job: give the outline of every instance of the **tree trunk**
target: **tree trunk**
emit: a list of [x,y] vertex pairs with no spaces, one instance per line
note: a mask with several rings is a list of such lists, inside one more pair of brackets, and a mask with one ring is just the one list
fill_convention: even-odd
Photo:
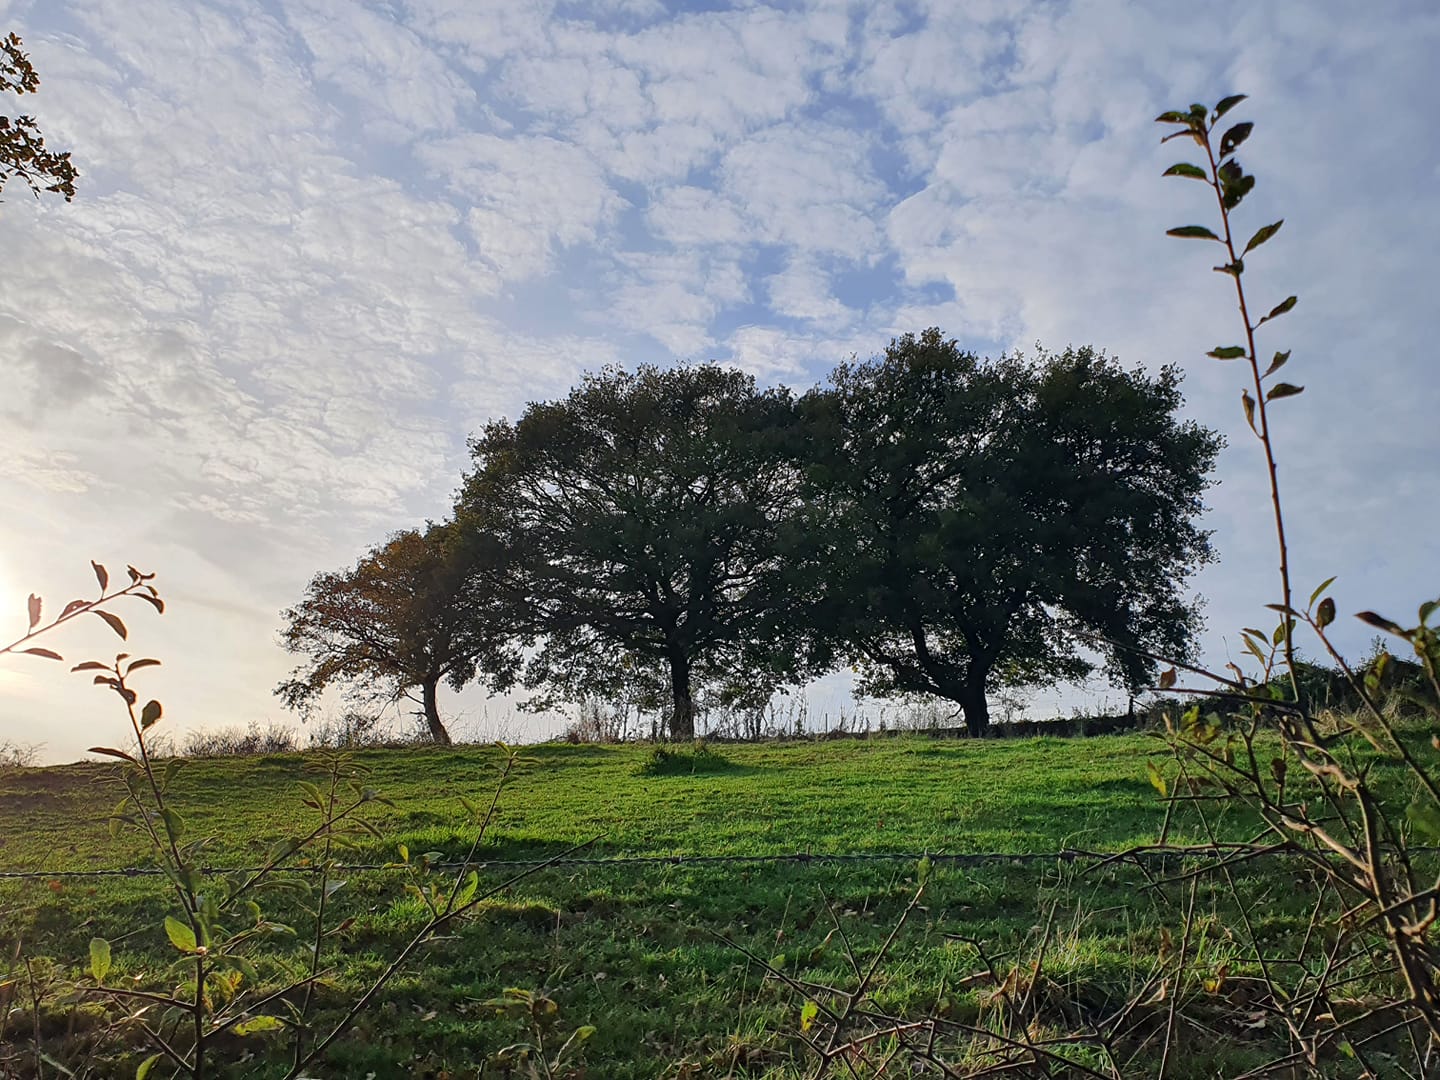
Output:
[[985,680],[983,674],[978,677],[972,675],[959,689],[958,700],[963,709],[967,730],[971,737],[979,738],[987,734],[990,723],[988,705],[985,689]]
[[689,658],[680,649],[671,649],[669,658],[672,687],[673,707],[669,735],[672,741],[693,741],[695,710],[691,688]]
[[437,702],[438,676],[426,680],[422,683],[423,705],[423,714],[433,742],[437,745],[449,746],[453,743],[439,715]]

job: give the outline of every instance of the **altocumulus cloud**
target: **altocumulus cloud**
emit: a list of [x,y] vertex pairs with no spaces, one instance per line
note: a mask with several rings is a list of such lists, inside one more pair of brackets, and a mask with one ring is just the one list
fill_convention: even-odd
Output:
[[[1265,490],[1238,414],[1238,373],[1200,355],[1233,334],[1230,298],[1207,250],[1163,238],[1164,228],[1210,214],[1202,189],[1166,181],[1152,116],[1162,108],[1241,89],[1258,130],[1245,161],[1261,177],[1246,222],[1286,216],[1287,228],[1253,268],[1259,297],[1302,296],[1264,344],[1289,349],[1308,393],[1279,413],[1300,582],[1340,572],[1339,603],[1404,613],[1440,586],[1434,571],[1436,426],[1440,145],[1427,104],[1440,98],[1440,20],[1428,2],[1211,4],[1204,28],[1170,22],[1154,4],[1103,2],[705,4],[311,0],[0,0],[0,27],[21,32],[45,83],[29,105],[55,145],[73,148],[83,181],[74,205],[12,196],[0,209],[0,462],[0,600],[18,623],[29,587],[59,602],[85,589],[88,557],[160,570],[174,605],[162,621],[136,613],[138,647],[170,661],[151,682],[180,727],[280,715],[269,691],[288,663],[273,643],[278,615],[315,569],[343,564],[389,530],[442,515],[465,460],[466,433],[607,363],[720,359],[800,387],[852,353],[873,354],[894,334],[937,323],[978,351],[1091,342],[1136,363],[1186,365],[1192,413],[1231,436],[1210,520],[1224,562],[1196,582],[1209,601],[1211,659],[1272,593]],[[115,726],[106,703],[39,662],[0,673],[0,739],[45,740],[50,758],[68,757]],[[101,633],[67,641],[71,654],[112,648]]]

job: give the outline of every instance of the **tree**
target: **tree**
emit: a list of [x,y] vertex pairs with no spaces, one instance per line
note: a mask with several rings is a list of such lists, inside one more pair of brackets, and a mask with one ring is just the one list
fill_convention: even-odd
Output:
[[[26,114],[13,119],[0,114],[0,191],[10,179],[19,177],[37,197],[43,192],[61,194],[69,202],[75,195],[74,183],[79,175],[70,160],[70,152],[54,153],[48,150],[35,120]],[[0,91],[8,91],[20,95],[37,92],[40,80],[26,54],[21,50],[22,40],[12,33],[0,40]]]
[[281,641],[287,650],[307,658],[275,692],[290,707],[308,711],[331,683],[347,683],[351,698],[392,703],[407,698],[418,703],[433,741],[446,746],[452,741],[438,713],[437,690],[443,680],[459,691],[483,669],[494,684],[504,686],[516,663],[493,616],[494,551],[483,546],[483,537],[464,536],[451,523],[397,533],[367,554],[352,569],[316,574],[299,604],[285,612]]
[[789,601],[782,584],[784,530],[797,505],[796,474],[782,450],[793,417],[793,401],[785,390],[758,391],[751,376],[709,364],[665,370],[649,367],[591,374],[563,401],[531,405],[516,423],[493,422],[471,444],[476,468],[467,480],[456,517],[485,521],[513,557],[511,593],[514,618],[528,627],[540,644],[527,667],[526,684],[570,699],[659,683],[670,702],[669,733],[675,740],[694,737],[696,686],[735,686],[784,679],[799,665],[783,610]]
[[1180,590],[1191,571],[1214,558],[1206,534],[1194,525],[1221,438],[1175,415],[1182,401],[1174,368],[1149,376],[1086,348],[1027,361],[1017,356],[982,362],[933,329],[896,339],[878,360],[843,365],[800,403],[809,437],[806,495],[814,546],[806,560],[816,600],[810,620],[829,648],[856,663],[866,693],[935,695],[959,703],[972,733],[983,733],[989,722],[987,689],[1044,685],[1089,674],[1088,646],[1103,654],[1109,672],[1132,689],[1144,685],[1154,667],[1144,652],[1183,656],[1190,647],[1199,615]]

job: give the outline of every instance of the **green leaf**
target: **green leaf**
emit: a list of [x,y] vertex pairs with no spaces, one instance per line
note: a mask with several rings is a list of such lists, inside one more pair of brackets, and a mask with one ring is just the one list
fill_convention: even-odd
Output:
[[145,730],[152,726],[162,717],[162,707],[159,701],[151,700],[143,707],[141,715],[141,729]]
[[194,930],[187,924],[171,916],[167,916],[164,923],[166,934],[173,945],[180,951],[186,953],[195,953],[197,944]]
[[168,836],[172,842],[178,843],[185,833],[185,823],[183,817],[169,805],[163,807],[160,811]]
[[819,1013],[819,1008],[818,1003],[813,1000],[807,1000],[802,1007],[800,1015],[800,1024],[802,1032],[808,1032],[811,1028]]
[[285,1020],[280,1017],[271,1015],[258,1015],[242,1021],[232,1026],[229,1030],[237,1036],[245,1036],[257,1033],[279,1030],[283,1029],[287,1026]]
[[1265,399],[1267,403],[1274,400],[1297,395],[1303,392],[1303,387],[1283,382],[1279,382],[1273,385],[1267,393]]
[[1250,135],[1254,126],[1252,122],[1243,122],[1233,126],[1225,132],[1220,141],[1220,154],[1223,158],[1233,153]]
[[1153,787],[1158,791],[1162,798],[1168,797],[1168,788],[1163,775],[1153,761],[1146,761],[1146,769],[1148,778]]
[[1214,240],[1218,242],[1220,238],[1208,228],[1200,225],[1187,225],[1167,230],[1166,235],[1181,238],[1194,238]]
[[107,940],[98,937],[92,939],[89,946],[90,972],[93,978],[98,982],[103,982],[112,965],[111,946]]
[[1415,832],[1428,841],[1440,840],[1440,805],[1422,788],[1416,792],[1406,810],[1406,816]]
[[478,890],[479,880],[477,871],[471,871],[465,880],[464,884],[456,895],[454,909],[464,908],[474,897]]
[[1336,606],[1332,597],[1326,597],[1321,602],[1317,610],[1316,619],[1317,625],[1322,628],[1333,622],[1336,614]]
[[1267,377],[1275,372],[1287,362],[1291,354],[1289,350],[1282,352],[1276,352],[1270,365],[1263,374],[1262,378]]
[[1261,321],[1263,323],[1286,313],[1294,308],[1298,301],[1298,297],[1293,295],[1287,298],[1271,310]]
[[1182,162],[1171,166],[1161,175],[1166,176],[1176,176],[1199,179],[1203,181],[1207,179],[1206,173],[1199,167],[1189,163]]
[[162,1059],[163,1054],[157,1053],[148,1057],[141,1062],[137,1068],[135,1075],[135,1080],[146,1080],[154,1066]]
[[1213,358],[1223,360],[1230,360],[1244,357],[1247,354],[1245,348],[1241,346],[1227,346],[1225,347],[1217,347],[1208,352],[1206,355]]
[[1157,117],[1155,122],[1190,124],[1190,117],[1186,113],[1172,110],[1163,113]]
[[769,962],[770,967],[778,970],[783,969],[787,958],[783,952],[772,957]]
[[1247,254],[1253,249],[1266,242],[1276,234],[1284,223],[1283,219],[1262,227],[1255,233],[1247,244],[1242,254]]
[[1236,105],[1247,99],[1248,95],[1242,94],[1236,94],[1225,97],[1215,106],[1214,115],[1216,120],[1221,118]]
[[1317,599],[1323,594],[1336,579],[1336,576],[1331,576],[1324,581],[1310,594],[1309,603],[1314,604]]

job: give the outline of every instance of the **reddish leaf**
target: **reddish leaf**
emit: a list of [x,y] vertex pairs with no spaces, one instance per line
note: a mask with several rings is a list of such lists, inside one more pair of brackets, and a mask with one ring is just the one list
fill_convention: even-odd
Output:
[[42,602],[40,597],[34,594],[30,594],[28,601],[29,627],[32,631],[40,622],[42,609]]
[[112,613],[101,610],[96,610],[95,613],[110,626],[119,637],[123,639],[127,638],[128,633],[124,623],[120,618]]
[[49,649],[37,647],[22,650],[25,655],[33,655],[56,660],[64,660],[61,655]]
[[91,562],[102,592],[108,587],[109,576],[105,567],[97,562],[93,560]]

